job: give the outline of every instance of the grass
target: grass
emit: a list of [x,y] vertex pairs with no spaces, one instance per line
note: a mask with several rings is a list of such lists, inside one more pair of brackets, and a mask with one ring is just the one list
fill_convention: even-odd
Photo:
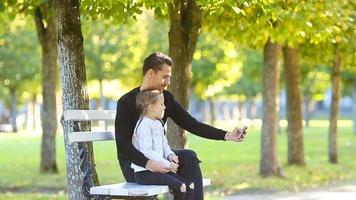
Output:
[[[224,195],[236,193],[253,193],[280,190],[298,191],[308,188],[322,187],[327,185],[356,180],[356,135],[352,135],[352,128],[347,122],[345,126],[339,128],[338,142],[339,164],[329,164],[327,143],[328,127],[320,125],[328,121],[317,121],[318,127],[304,128],[305,157],[307,165],[303,167],[286,166],[287,145],[286,128],[283,127],[278,137],[279,161],[287,178],[261,178],[258,174],[259,167],[260,137],[260,129],[250,127],[248,137],[245,142],[239,143],[205,140],[192,135],[189,138],[189,148],[195,150],[202,161],[203,176],[212,178],[212,186],[207,187],[208,199],[222,199]],[[39,173],[40,137],[23,134],[10,134],[0,133],[0,199],[66,199],[66,182],[64,148],[62,135],[57,137],[57,160],[60,173],[55,175]],[[98,142],[94,144],[95,154],[100,181],[105,184],[123,181],[116,157],[116,150],[114,142]],[[231,123],[221,122],[216,125],[231,130]]]

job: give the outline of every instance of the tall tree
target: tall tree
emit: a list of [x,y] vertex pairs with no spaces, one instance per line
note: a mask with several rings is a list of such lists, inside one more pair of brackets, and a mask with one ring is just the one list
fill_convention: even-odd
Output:
[[277,143],[277,132],[278,126],[276,122],[278,119],[279,105],[278,107],[279,81],[279,57],[281,50],[281,45],[274,43],[269,39],[266,43],[263,52],[264,56],[263,67],[263,110],[262,129],[261,144],[260,175],[263,176],[281,176],[282,174],[281,168],[279,164],[278,158]]
[[[63,94],[63,110],[76,109],[88,109],[88,96],[86,82],[86,75],[84,58],[83,39],[82,33],[79,8],[80,8],[79,0],[58,0],[54,2],[54,7],[57,24],[59,60],[61,73],[61,82]],[[85,180],[83,179],[85,175],[90,183],[98,183],[92,151],[92,143],[70,144],[68,140],[68,135],[72,130],[73,122],[63,122],[65,147],[68,187],[68,195],[69,199],[85,199],[89,197],[83,196],[86,188],[82,188],[82,184]],[[79,155],[79,148],[88,155],[88,160],[91,174],[83,174],[79,168],[82,162]],[[86,123],[80,123],[78,126],[81,131],[90,130],[90,124]]]
[[[353,132],[356,136],[356,104],[353,104],[352,111],[353,128]],[[356,102],[356,81],[354,81],[353,84],[352,96],[353,102]]]
[[[52,172],[56,173],[58,170],[56,162],[55,139],[57,128],[57,120],[56,97],[57,73],[58,72],[57,65],[56,31],[54,17],[52,2],[47,0],[43,1],[15,1],[5,0],[6,8],[10,16],[22,15],[22,14],[34,16],[37,34],[42,50],[42,93],[43,105],[41,110],[42,136],[41,151],[40,172]],[[36,97],[35,93],[32,97]]]
[[[283,22],[279,17],[285,5],[283,2],[257,1],[239,2],[241,1],[227,1],[217,6],[210,6],[207,10],[208,27],[213,30],[217,30],[218,34],[225,38],[229,38],[241,44],[259,48],[263,45],[263,108],[263,120],[261,141],[260,176],[280,176],[283,174],[278,160],[277,149],[277,137],[279,117],[278,118],[279,103],[278,99],[279,91],[279,63],[281,48],[280,44],[285,38],[278,33],[278,24]],[[252,34],[257,36],[251,39]]]
[[284,61],[285,71],[284,69],[286,86],[287,108],[288,132],[288,164],[301,165],[301,166],[305,165],[304,154],[304,142],[303,137],[302,116],[302,112],[301,108],[302,102],[300,78],[300,73],[298,49],[296,47],[284,46],[283,49]]
[[339,46],[335,43],[335,50],[334,48],[335,56],[333,65],[332,76],[332,99],[330,112],[329,139],[329,162],[332,163],[337,163],[338,161],[337,150],[337,123],[339,112],[339,105],[341,89],[341,74],[342,62],[342,58]]
[[57,68],[57,55],[56,30],[54,18],[54,14],[52,1],[51,1],[36,8],[34,18],[35,16],[35,21],[38,39],[39,39],[42,48],[42,95],[43,103],[41,111],[42,134],[41,155],[40,168],[41,172],[58,172],[58,169],[56,161],[56,135],[57,127],[56,90],[58,69]]
[[[355,18],[354,9],[355,11],[355,5],[346,0],[342,0],[337,2],[328,2],[325,7],[330,11],[329,15],[332,17],[328,20],[323,20],[326,22],[322,25],[327,29],[329,33],[327,39],[325,42],[331,43],[334,45],[333,52],[333,57],[332,84],[332,102],[329,119],[329,148],[328,146],[329,154],[329,163],[338,163],[337,148],[337,125],[339,108],[339,104],[341,92],[341,73],[343,68],[344,58],[349,49],[354,49],[354,45],[350,48],[349,44],[353,44],[354,44],[355,40],[355,34],[354,32],[355,28],[355,24],[353,18]],[[355,53],[351,51],[353,54]]]
[[[188,108],[189,98],[189,90],[191,75],[191,69],[193,56],[200,32],[201,32],[202,20],[202,9],[197,4],[195,0],[174,0],[168,5],[169,11],[170,26],[169,35],[169,54],[172,58],[174,65],[172,69],[172,77],[171,84],[168,89],[173,93],[175,97],[182,105],[186,109]],[[168,139],[172,148],[184,148],[187,143],[187,137],[183,129],[179,128],[172,120],[168,120]]]

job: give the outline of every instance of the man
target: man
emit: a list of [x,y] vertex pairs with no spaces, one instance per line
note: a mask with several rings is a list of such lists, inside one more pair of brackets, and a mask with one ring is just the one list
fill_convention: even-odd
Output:
[[[231,133],[199,122],[194,118],[176,101],[171,93],[164,89],[170,84],[171,70],[173,65],[171,57],[158,52],[150,54],[144,61],[143,68],[143,73],[144,77],[141,86],[134,89],[124,95],[118,100],[116,117],[115,122],[115,131],[117,151],[119,162],[126,181],[131,182],[135,182],[133,169],[131,167],[131,162],[137,165],[144,167],[153,172],[167,173],[169,170],[162,163],[147,159],[144,155],[134,148],[131,141],[134,129],[139,117],[137,112],[135,103],[138,92],[145,89],[155,89],[163,91],[165,108],[166,107],[163,119],[164,124],[169,116],[178,126],[184,129],[199,136],[210,139],[219,140],[235,141],[238,142],[243,141],[244,137],[243,130],[235,128]],[[179,158],[179,168],[177,173],[184,177],[188,178],[193,181],[195,185],[194,192],[194,200],[203,200],[202,176],[197,156],[194,151],[188,150],[176,150],[174,151]]]

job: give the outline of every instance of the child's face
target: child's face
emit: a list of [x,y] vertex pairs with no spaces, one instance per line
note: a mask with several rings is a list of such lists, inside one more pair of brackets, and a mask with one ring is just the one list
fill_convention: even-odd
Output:
[[164,111],[166,107],[165,107],[164,103],[164,99],[163,94],[159,94],[158,99],[155,104],[150,105],[149,107],[150,107],[149,111],[152,116],[157,119],[162,119],[164,115]]

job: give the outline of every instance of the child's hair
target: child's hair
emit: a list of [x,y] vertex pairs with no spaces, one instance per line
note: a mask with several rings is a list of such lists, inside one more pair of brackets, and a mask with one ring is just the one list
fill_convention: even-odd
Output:
[[136,107],[139,115],[141,116],[147,113],[147,110],[148,106],[156,103],[158,99],[158,97],[162,92],[158,90],[150,89],[146,89],[139,92],[136,98]]

